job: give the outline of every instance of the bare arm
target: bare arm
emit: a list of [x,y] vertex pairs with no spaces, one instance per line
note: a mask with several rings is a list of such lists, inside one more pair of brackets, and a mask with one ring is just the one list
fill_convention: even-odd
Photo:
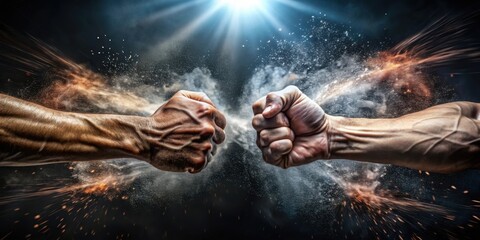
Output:
[[136,136],[139,126],[131,125],[132,121],[147,127],[146,118],[130,116],[81,114],[57,111],[5,95],[0,95],[0,147],[1,165],[27,165],[60,162],[73,160],[80,161],[94,159],[98,160],[119,157],[131,157],[148,159],[149,145],[138,136]]
[[[422,111],[391,119],[374,119],[346,118],[326,115],[318,105],[302,93],[295,87],[288,87],[282,91],[274,92],[259,100],[253,106],[255,114],[253,124],[258,132],[258,145],[262,149],[265,161],[283,167],[296,166],[320,159],[344,159],[391,164],[422,170],[445,173],[480,167],[480,104],[468,102],[456,102],[435,106]],[[286,119],[282,122],[272,121],[282,116]]]
[[[149,162],[161,169],[176,171],[196,171],[204,167],[214,146],[210,141],[212,137],[219,143],[223,140],[223,130],[213,122],[213,117],[224,118],[209,102],[207,97],[198,93],[186,92],[181,92],[165,104],[151,117],[101,114],[84,114],[56,111],[25,101],[8,96],[0,94],[0,166],[21,166],[72,161],[102,160],[116,158],[134,158]],[[207,108],[210,115],[204,114]],[[220,125],[224,128],[224,124],[220,120]]]
[[357,119],[326,116],[330,126],[328,131],[329,145],[329,150],[331,158],[347,159],[392,164],[417,169],[438,172],[451,172],[480,167],[480,125],[479,114],[480,104],[468,102],[456,102],[435,106],[422,111],[392,119]]

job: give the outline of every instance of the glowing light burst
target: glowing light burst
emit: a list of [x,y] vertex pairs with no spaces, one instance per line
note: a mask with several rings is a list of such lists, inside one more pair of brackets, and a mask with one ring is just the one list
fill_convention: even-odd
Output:
[[[388,88],[419,99],[429,104],[432,97],[428,74],[420,72],[424,67],[448,64],[458,59],[471,58],[479,59],[478,49],[453,46],[452,41],[441,36],[450,36],[455,39],[462,26],[457,28],[451,27],[451,21],[442,20],[416,35],[402,42],[390,50],[378,53],[364,62],[365,70],[362,74],[355,74],[345,79],[335,79],[318,94],[317,102],[327,101],[346,94],[360,83],[367,83],[374,87],[387,82]],[[71,169],[73,178],[64,179],[30,191],[23,191],[25,186],[17,186],[21,191],[0,198],[0,206],[20,201],[33,200],[38,197],[53,196],[56,204],[50,204],[34,217],[39,223],[32,226],[41,232],[49,230],[48,225],[54,225],[41,220],[46,216],[60,212],[65,212],[74,218],[71,222],[61,217],[57,225],[63,234],[68,229],[67,225],[75,228],[78,223],[97,215],[108,216],[117,215],[116,210],[98,202],[98,199],[116,200],[129,200],[128,190],[136,179],[142,178],[150,167],[137,163],[121,165],[101,163],[74,164]],[[19,70],[33,74],[46,68],[51,70],[50,75],[54,81],[45,91],[42,99],[45,104],[55,108],[76,110],[95,106],[101,110],[125,113],[148,112],[151,106],[156,106],[150,100],[140,95],[111,86],[105,76],[99,74],[62,56],[40,42],[35,40],[33,44],[23,44],[14,38],[7,38],[2,41],[18,50],[16,55],[7,55],[6,58],[22,65]],[[340,222],[352,221],[357,225],[365,225],[378,236],[384,236],[393,232],[402,239],[403,232],[395,232],[399,225],[407,224],[425,229],[421,222],[414,220],[417,212],[427,212],[444,219],[454,224],[455,211],[441,205],[400,195],[394,190],[382,188],[380,180],[381,171],[372,172],[358,171],[362,174],[368,176],[371,181],[364,182],[341,178],[347,174],[335,173],[333,167],[328,177],[342,189],[345,196],[339,205]],[[182,29],[178,39],[199,26],[222,7],[219,6],[202,15],[201,21],[190,24],[187,29]],[[230,121],[230,125],[240,129],[233,139],[237,138],[249,128],[250,119],[239,118],[238,121]],[[472,215],[472,229],[480,220],[479,215]],[[475,199],[473,207],[479,207],[480,201]],[[15,208],[14,212],[20,212],[24,209]],[[234,16],[240,19],[240,10]],[[92,229],[91,236],[96,233]],[[342,232],[348,230],[340,228]]]
[[222,53],[234,57],[236,49],[243,46],[239,43],[242,38],[254,37],[258,34],[265,32],[288,32],[287,26],[278,18],[285,19],[286,15],[282,13],[288,9],[303,12],[311,12],[314,7],[290,0],[216,0],[212,1],[198,0],[188,3],[182,3],[166,9],[147,17],[146,21],[152,23],[152,19],[159,20],[166,18],[180,11],[186,11],[194,7],[205,6],[209,6],[200,15],[192,17],[192,20],[171,34],[169,38],[163,39],[150,50],[150,54],[147,59],[156,61],[167,58],[170,52],[180,46],[184,42],[192,38],[194,34],[199,32],[208,22],[217,25],[210,40],[212,44],[222,46]]
[[265,1],[259,0],[246,0],[242,1],[234,0],[219,0],[218,3],[229,7],[232,8],[233,11],[249,11],[254,10],[260,8]]

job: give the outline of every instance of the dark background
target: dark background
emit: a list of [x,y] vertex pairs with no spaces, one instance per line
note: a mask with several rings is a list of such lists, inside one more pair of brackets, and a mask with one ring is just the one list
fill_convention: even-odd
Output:
[[[125,0],[113,1],[28,1],[17,1],[3,2],[0,19],[5,24],[18,31],[27,33],[57,48],[77,62],[90,64],[95,69],[103,70],[102,57],[92,57],[90,52],[100,48],[96,37],[101,36],[103,41],[109,38],[116,40],[108,44],[114,49],[123,49],[142,54],[152,45],[166,39],[195,16],[205,11],[211,5],[207,3],[178,13],[150,24],[146,24],[141,21],[144,17],[185,1],[159,1],[149,0],[131,1]],[[391,46],[420,30],[425,26],[440,17],[446,15],[451,16],[478,11],[480,5],[474,1],[408,1],[394,2],[370,1],[360,2],[339,0],[341,1],[299,1],[313,6],[312,8],[328,14],[326,19],[334,23],[345,24],[351,27],[354,31],[362,33],[364,42],[378,42],[387,40]],[[207,29],[218,26],[218,18],[213,18],[193,35],[184,48],[173,54],[167,59],[158,62],[158,66],[180,73],[189,72],[195,67],[204,66],[211,70],[215,78],[225,81],[223,92],[227,97],[238,91],[262,60],[254,45],[241,49],[242,40],[252,38],[259,40],[268,39],[278,33],[267,31],[258,31],[253,36],[243,36],[236,49],[230,49],[238,53],[234,60],[220,55],[219,46],[215,45]],[[459,98],[467,100],[480,101],[476,91],[479,87],[478,72],[468,66],[456,66],[458,71],[467,68],[467,72],[477,73],[462,75],[461,82],[457,79],[453,80],[457,87]],[[313,13],[290,10],[278,12],[278,18],[288,27],[295,29],[295,23],[305,23]],[[478,42],[479,28],[474,24],[467,35],[475,42]]]
[[[110,201],[101,198],[97,199],[97,206],[107,205],[114,206],[116,219],[102,217],[97,221],[72,219],[68,231],[62,235],[54,223],[46,236],[51,239],[61,235],[67,238],[157,238],[178,239],[183,238],[220,239],[231,238],[302,239],[343,238],[344,234],[335,233],[332,219],[335,213],[312,217],[307,210],[293,215],[278,207],[271,207],[275,200],[259,197],[251,192],[263,191],[260,179],[252,178],[240,163],[234,163],[220,175],[213,175],[217,183],[206,186],[198,196],[184,196],[173,204],[170,198],[153,204],[131,205],[123,201]],[[134,53],[144,53],[150,46],[167,38],[193,16],[207,9],[208,3],[151,24],[143,24],[136,21],[149,14],[175,5],[178,1],[131,0],[37,1],[18,0],[1,2],[0,22],[18,32],[29,34],[53,46],[77,62],[86,64],[100,72],[108,74],[109,68],[103,63],[104,57],[91,56],[91,49],[99,49],[98,35],[103,40],[110,38],[115,40],[108,46]],[[332,22],[349,26],[356,32],[362,32],[364,42],[381,42],[386,46],[391,46],[415,33],[440,16],[479,12],[479,4],[474,1],[424,1],[420,0],[390,1],[371,0],[363,1],[302,1],[328,14],[326,18]],[[182,74],[200,66],[210,69],[214,77],[222,82],[222,94],[234,105],[239,90],[257,67],[264,63],[254,44],[246,48],[230,49],[238,54],[234,59],[222,55],[205,30],[194,34],[184,47],[156,64],[160,68]],[[480,102],[480,69],[478,63],[462,63],[436,69],[437,76],[445,79],[456,91],[454,99]],[[1,215],[2,234],[13,239],[25,237],[45,238],[32,228],[33,220],[25,220],[19,225],[12,224],[13,220],[32,218],[23,214],[48,205],[51,200],[47,198],[16,203],[22,208],[22,213],[8,212]],[[40,87],[49,83],[34,83],[23,73],[2,65],[0,76],[0,92],[6,93],[28,99]],[[450,181],[479,193],[478,172],[468,172],[460,175],[450,176],[436,176],[448,186]],[[312,13],[296,11],[284,11],[279,18],[290,28],[309,19]],[[465,230],[447,225],[448,230],[466,238],[475,238],[476,228]],[[474,42],[478,43],[480,38],[479,19],[466,34]],[[267,39],[278,33],[265,31],[252,36],[242,36],[241,43],[246,39]],[[96,230],[96,236],[85,235],[78,228],[81,224]],[[231,159],[237,159],[240,154],[252,157],[238,147],[230,151]],[[28,177],[33,169],[27,168],[18,170]],[[212,18],[205,28],[215,28],[217,23]],[[444,225],[427,225],[427,231],[438,229]],[[68,175],[63,166],[51,171]],[[408,176],[411,172],[399,169],[395,174]],[[367,238],[375,237],[368,235],[348,235],[354,239],[360,236]],[[3,175],[11,174],[12,169],[1,169]],[[462,73],[448,79],[451,72]],[[3,190],[8,188],[3,181]],[[205,215],[205,209],[209,209],[209,214]],[[438,238],[448,238],[446,234]],[[1,196],[7,195],[6,189]]]

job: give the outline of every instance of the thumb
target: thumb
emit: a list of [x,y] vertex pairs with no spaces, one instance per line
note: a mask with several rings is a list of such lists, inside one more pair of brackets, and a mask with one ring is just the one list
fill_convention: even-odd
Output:
[[301,91],[295,86],[289,86],[281,90],[276,92],[272,92],[266,95],[266,106],[262,114],[266,118],[271,118],[275,116],[282,111],[288,110],[291,106],[301,95]]
[[265,118],[271,118],[275,116],[279,113],[280,113],[283,108],[283,103],[281,98],[278,94],[277,92],[272,92],[266,95],[266,103],[265,108],[262,114]]

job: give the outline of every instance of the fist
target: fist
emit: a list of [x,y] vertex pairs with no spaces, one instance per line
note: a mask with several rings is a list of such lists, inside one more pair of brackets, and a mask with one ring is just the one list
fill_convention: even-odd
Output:
[[327,136],[326,131],[328,123],[326,115],[321,107],[303,93],[295,86],[289,86],[282,90],[277,92],[271,92],[266,96],[256,101],[252,106],[254,114],[252,124],[257,132],[257,146],[261,149],[264,160],[268,163],[284,168],[305,164],[318,159],[326,159],[329,157]]
[[222,143],[225,138],[224,129],[226,125],[226,121],[224,115],[220,113],[210,99],[204,93],[185,91],[180,91],[158,109],[150,118],[151,119],[148,134],[148,141],[151,147],[150,163],[157,168],[168,171],[187,171],[191,173],[195,173],[201,171],[209,163],[216,152],[216,145]]

